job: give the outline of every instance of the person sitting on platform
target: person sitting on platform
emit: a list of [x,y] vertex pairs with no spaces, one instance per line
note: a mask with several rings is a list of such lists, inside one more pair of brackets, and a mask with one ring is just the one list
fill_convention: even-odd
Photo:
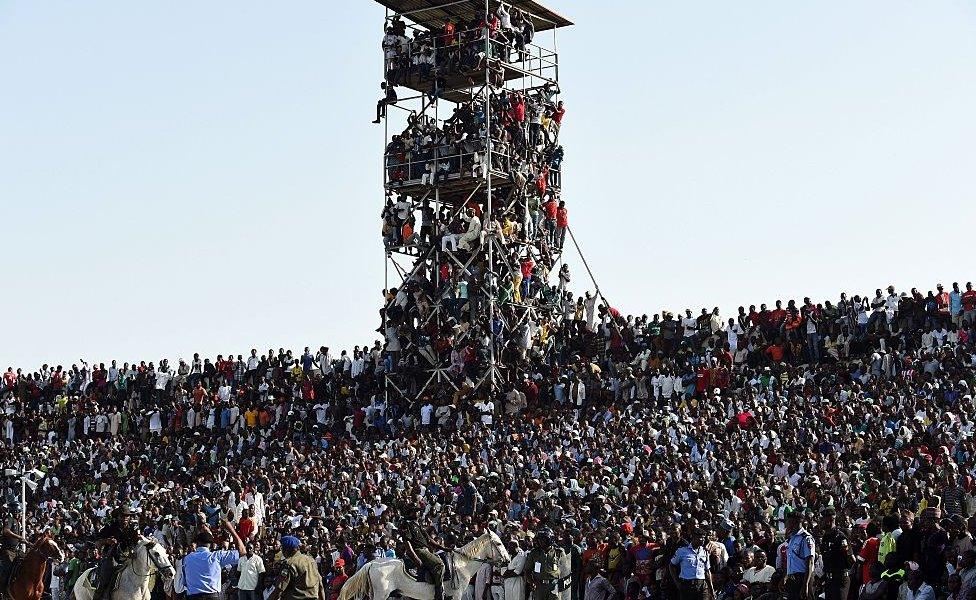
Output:
[[464,251],[472,251],[478,244],[480,240],[482,229],[481,219],[477,217],[471,209],[466,209],[466,218],[468,222],[466,232],[458,239],[458,249]]
[[397,96],[394,85],[385,81],[381,83],[381,89],[384,90],[384,97],[377,102],[376,119],[372,122],[375,124],[379,124],[382,118],[387,117],[387,106],[397,104]]

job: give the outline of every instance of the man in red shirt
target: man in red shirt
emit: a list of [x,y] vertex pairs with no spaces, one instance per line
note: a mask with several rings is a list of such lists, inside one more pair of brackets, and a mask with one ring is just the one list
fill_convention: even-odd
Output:
[[555,245],[558,249],[562,249],[564,243],[566,232],[568,225],[568,213],[564,201],[559,201],[555,219],[556,221],[556,234]]
[[520,267],[522,278],[519,292],[523,303],[528,296],[530,291],[533,272],[535,269],[535,264],[531,257],[526,256],[522,261]]
[[973,284],[970,282],[966,282],[966,291],[962,294],[961,299],[963,310],[963,322],[967,321],[971,324],[976,323],[976,290],[973,290]]
[[524,122],[526,114],[526,105],[524,97],[516,92],[512,94],[512,99],[510,115],[511,119],[516,123],[520,123]]
[[456,28],[455,23],[451,21],[447,21],[444,25],[443,31],[444,31],[443,37],[444,43],[447,46],[455,44],[455,38]]
[[949,294],[945,292],[942,284],[938,284],[937,287],[938,292],[936,295],[937,310],[940,318],[947,324],[950,322],[950,299]]
[[334,563],[334,572],[329,582],[329,600],[337,600],[341,589],[343,585],[349,577],[344,573],[345,560],[339,557]]
[[540,197],[545,197],[547,190],[549,175],[549,166],[544,164],[535,182],[536,191]]
[[551,196],[542,206],[544,217],[544,226],[547,234],[547,238],[551,243],[555,235],[556,221],[558,209],[558,202]]
[[879,553],[881,528],[874,520],[866,524],[868,538],[860,551],[859,555],[863,560],[861,569],[862,583],[868,583],[870,580],[870,571],[872,564],[877,563]]
[[783,309],[781,300],[776,300],[775,305],[776,308],[770,312],[769,317],[770,326],[777,330],[781,329],[783,322],[787,316],[787,311]]
[[562,101],[558,101],[555,109],[552,114],[554,139],[558,139],[558,134],[561,127],[561,123],[565,113],[565,109]]
[[777,339],[774,343],[767,347],[764,352],[774,364],[782,361],[784,354],[784,349],[780,341]]
[[252,509],[248,508],[243,511],[242,516],[237,525],[237,531],[240,538],[245,541],[249,540],[253,535],[256,529],[254,521],[252,518]]
[[10,366],[4,374],[3,378],[6,389],[12,390],[16,384],[18,376]]

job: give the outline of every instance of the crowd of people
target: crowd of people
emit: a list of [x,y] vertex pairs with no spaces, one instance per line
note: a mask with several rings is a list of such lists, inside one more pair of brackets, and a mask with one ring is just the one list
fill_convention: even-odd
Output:
[[[397,362],[380,342],[338,354],[326,347],[223,355],[202,359],[44,365],[34,370],[7,369],[2,378],[4,465],[44,473],[27,499],[27,539],[46,531],[70,549],[70,559],[55,570],[61,594],[105,548],[91,541],[118,519],[132,520],[143,535],[159,540],[180,564],[208,534],[216,545],[243,543],[240,561],[229,561],[223,587],[247,599],[270,586],[282,535],[296,539],[314,562],[332,599],[346,577],[376,557],[417,557],[404,534],[416,523],[438,548],[454,548],[489,529],[501,536],[514,558],[509,568],[490,573],[481,593],[504,598],[506,577],[523,573],[533,598],[702,598],[736,599],[776,592],[795,598],[859,599],[972,598],[974,581],[973,416],[976,292],[969,283],[944,291],[842,296],[835,302],[774,303],[725,320],[716,309],[696,317],[626,316],[592,297],[572,306],[545,341],[500,357],[515,377],[495,394],[471,392],[474,372],[461,368],[454,393],[411,400],[383,389],[384,374]],[[542,544],[564,555],[571,565],[564,584],[535,581],[525,556]],[[17,531],[19,485],[7,481],[4,548]]]
[[[166,590],[191,600],[337,600],[343,583],[374,559],[400,558],[442,596],[439,556],[492,531],[512,556],[507,565],[488,564],[463,586],[465,600],[742,600],[752,597],[840,600],[976,600],[974,378],[976,355],[976,293],[970,283],[927,291],[888,289],[815,302],[808,298],[745,306],[725,317],[718,308],[624,316],[597,291],[573,296],[568,267],[559,260],[570,224],[560,190],[562,104],[552,83],[521,91],[506,89],[505,65],[528,60],[533,20],[511,5],[499,4],[481,18],[407,36],[403,20],[392,18],[383,41],[386,72],[377,120],[397,101],[396,86],[426,89],[425,102],[438,103],[451,80],[487,69],[487,86],[468,81],[471,92],[445,120],[415,113],[385,151],[388,196],[381,218],[385,248],[414,257],[401,285],[384,291],[379,340],[338,352],[327,347],[243,352],[177,360],[88,362],[6,370],[1,380],[3,463],[17,473],[39,473],[22,506],[18,481],[5,480],[0,580],[10,573],[21,544],[47,533],[70,551],[52,571],[52,597],[65,597],[85,567],[99,566],[98,600],[135,533],[162,544],[176,563],[176,581]],[[490,198],[477,182],[499,174]]]
[[[407,185],[414,186],[418,195],[442,186],[446,182],[462,179],[472,180],[485,177],[489,168],[511,182],[523,196],[527,190],[543,197],[556,192],[564,151],[558,143],[558,134],[565,112],[563,101],[554,99],[559,89],[548,83],[534,89],[517,91],[504,89],[458,103],[447,118],[438,120],[428,115],[409,114],[405,129],[388,143],[385,150],[387,184],[393,191]],[[487,152],[487,139],[491,138],[491,153]]]
[[[397,85],[426,91],[430,81],[433,90],[423,95],[423,109],[408,114],[404,131],[392,138],[385,150],[387,198],[382,213],[382,235],[387,252],[411,256],[413,261],[398,286],[386,290],[380,330],[384,337],[384,373],[402,397],[427,396],[439,403],[471,382],[476,389],[486,381],[518,383],[517,369],[501,368],[503,354],[526,354],[532,346],[548,351],[547,336],[558,327],[570,297],[563,294],[570,272],[559,262],[569,225],[568,210],[560,195],[563,149],[558,140],[565,111],[555,80],[525,76],[529,63],[543,58],[526,50],[533,36],[533,17],[508,4],[493,4],[487,12],[465,23],[446,22],[438,31],[415,27],[411,38],[401,18],[390,18],[383,41],[385,64],[384,96],[377,105],[377,123],[397,101]],[[519,67],[523,89],[508,85],[506,69]],[[445,91],[451,91],[451,109],[438,112],[438,103]]]
[[499,2],[492,12],[484,13],[467,21],[459,22],[448,18],[437,31],[415,26],[408,35],[408,26],[398,14],[387,22],[383,43],[385,80],[393,85],[407,85],[414,87],[430,86],[432,96],[436,97],[443,88],[445,78],[456,76],[467,77],[491,64],[498,68],[501,63],[522,65],[536,57],[530,47],[535,34],[535,26],[530,15],[510,4]]

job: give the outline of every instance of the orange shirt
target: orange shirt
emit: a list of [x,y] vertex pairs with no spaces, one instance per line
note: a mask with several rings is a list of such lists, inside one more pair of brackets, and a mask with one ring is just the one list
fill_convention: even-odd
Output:
[[582,553],[581,558],[583,570],[586,571],[591,562],[600,567],[606,566],[607,562],[607,556],[608,544],[604,543],[600,543],[594,548],[589,548]]

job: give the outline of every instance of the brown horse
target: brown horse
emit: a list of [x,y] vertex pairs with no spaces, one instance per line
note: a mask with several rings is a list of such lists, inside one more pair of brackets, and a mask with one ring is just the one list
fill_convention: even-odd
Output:
[[44,590],[44,578],[48,560],[54,558],[60,561],[64,561],[64,554],[48,533],[39,538],[25,555],[16,569],[4,595],[11,600],[39,600]]

